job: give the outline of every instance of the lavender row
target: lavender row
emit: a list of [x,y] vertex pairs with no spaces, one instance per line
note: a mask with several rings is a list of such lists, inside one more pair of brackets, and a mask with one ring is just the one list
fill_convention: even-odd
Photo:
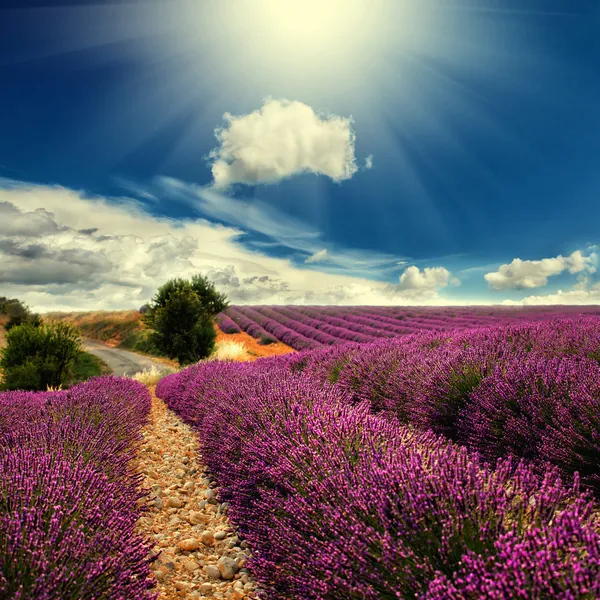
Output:
[[227,314],[221,313],[216,317],[216,321],[219,327],[224,333],[229,334],[234,334],[242,332],[240,328]]
[[66,391],[38,393],[10,392],[0,394],[0,597],[10,599],[58,600],[63,598],[122,600],[156,598],[149,568],[149,545],[133,530],[141,511],[137,506],[141,497],[139,476],[134,474],[131,464],[150,410],[150,397],[147,389],[135,381],[112,377],[92,378]]
[[396,340],[363,346],[360,350],[343,348],[298,355],[292,359],[292,369],[308,372],[316,383],[334,382],[356,403],[367,402],[373,411],[393,420],[432,430],[483,454],[490,461],[509,454],[533,461],[541,470],[548,461],[559,468],[564,478],[571,479],[577,471],[586,486],[600,493],[600,321],[590,317],[526,324],[490,327],[466,332],[416,335]]
[[[347,599],[414,598],[425,599],[594,598],[600,596],[600,540],[593,502],[579,491],[577,481],[565,488],[555,470],[549,469],[540,476],[525,464],[504,459],[493,471],[476,456],[429,431],[420,431],[373,414],[366,402],[353,405],[353,399],[340,386],[315,380],[306,355],[342,354],[343,348],[337,346],[322,352],[260,360],[254,363],[211,363],[192,367],[161,380],[156,393],[200,432],[203,456],[219,483],[222,499],[230,503],[229,516],[254,551],[249,566],[265,591],[265,597],[273,599]],[[304,360],[305,372],[298,372],[299,359]],[[358,357],[358,345],[351,348]]]
[[[232,319],[236,325],[237,325],[244,331],[256,339],[262,340],[270,343],[277,342],[277,339],[271,335],[257,323],[253,320],[249,318],[234,307],[231,307],[227,309],[226,313],[221,313]],[[222,330],[227,333],[223,328]]]

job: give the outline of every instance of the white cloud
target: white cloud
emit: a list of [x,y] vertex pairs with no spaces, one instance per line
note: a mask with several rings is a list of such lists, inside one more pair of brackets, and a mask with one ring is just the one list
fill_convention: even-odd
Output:
[[373,166],[373,155],[368,155],[365,160],[365,168],[367,169],[371,169]]
[[554,258],[547,258],[540,260],[522,260],[516,257],[511,263],[501,265],[497,271],[488,273],[484,277],[488,283],[490,288],[497,290],[514,289],[531,289],[547,285],[548,277],[560,274],[566,271],[572,274],[584,271],[594,272],[596,258],[594,254],[584,257],[579,249],[566,258],[560,255]]
[[214,131],[220,146],[211,151],[208,158],[213,160],[212,173],[215,187],[225,189],[235,183],[251,184],[274,183],[291,176],[306,172],[325,175],[336,181],[348,179],[357,171],[354,151],[355,135],[352,129],[352,119],[333,115],[318,115],[310,106],[298,101],[279,100],[268,98],[261,108],[247,115],[237,116],[225,113],[226,126]]
[[316,252],[310,256],[305,260],[305,263],[314,263],[322,261],[326,259],[327,257],[327,249],[323,249]]
[[[438,276],[443,268],[425,269],[423,276],[429,283],[416,290],[406,282],[403,286],[294,266],[289,260],[271,257],[247,249],[238,242],[243,230],[213,224],[203,219],[176,220],[155,217],[143,211],[133,199],[89,198],[80,193],[60,187],[41,186],[0,180],[0,204],[3,208],[3,228],[0,234],[0,295],[20,298],[35,310],[86,310],[136,308],[150,299],[161,284],[174,276],[187,277],[199,272],[208,275],[234,303],[293,304],[443,304],[445,300],[436,294],[447,278]],[[343,256],[350,262],[353,253],[349,252]]]
[[458,279],[454,278],[446,268],[442,267],[424,268],[422,272],[415,266],[410,266],[401,274],[398,286],[399,290],[407,291],[434,292],[449,285],[457,285],[460,283]]
[[529,296],[523,299],[517,301],[511,300],[503,300],[502,305],[600,305],[600,282],[590,285],[586,282],[583,282],[566,291],[560,290],[553,294],[536,296]]

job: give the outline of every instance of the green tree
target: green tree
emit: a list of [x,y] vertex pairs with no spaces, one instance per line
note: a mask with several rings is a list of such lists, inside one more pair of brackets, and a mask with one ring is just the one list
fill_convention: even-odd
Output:
[[190,364],[210,355],[214,348],[216,333],[213,324],[215,315],[227,308],[228,304],[226,296],[216,290],[215,285],[202,275],[195,275],[190,281],[179,278],[171,279],[160,287],[142,318],[144,323],[153,330],[152,341],[157,349],[171,358],[176,358],[181,365]]
[[194,291],[199,297],[205,311],[213,317],[227,309],[229,305],[226,295],[217,291],[215,285],[206,277],[198,274],[193,276],[191,280],[191,286]]
[[8,390],[45,390],[48,386],[55,387],[68,385],[73,375],[73,365],[81,352],[80,339],[77,329],[65,323],[34,326],[31,322],[13,327],[6,335],[7,345],[0,354],[0,368],[3,372],[3,380],[2,388]]

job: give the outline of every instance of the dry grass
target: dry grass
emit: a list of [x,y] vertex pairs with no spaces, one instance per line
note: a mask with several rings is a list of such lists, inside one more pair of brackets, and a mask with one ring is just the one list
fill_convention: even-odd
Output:
[[222,339],[217,342],[215,349],[208,360],[224,360],[245,361],[252,360],[244,343],[238,341]]
[[217,332],[217,345],[224,343],[229,343],[233,342],[241,344],[244,346],[248,356],[247,360],[252,361],[262,357],[275,356],[294,352],[294,349],[281,342],[267,345],[260,345],[257,340],[245,332],[234,334],[225,334],[215,325]]
[[147,386],[154,386],[168,373],[164,370],[160,369],[153,365],[151,369],[146,369],[136,374],[131,378]]
[[57,312],[43,314],[43,320],[51,322],[66,322],[78,328],[85,337],[101,341],[112,347],[117,347],[130,335],[145,328],[140,318],[140,313],[134,309],[125,311],[103,311],[81,312]]

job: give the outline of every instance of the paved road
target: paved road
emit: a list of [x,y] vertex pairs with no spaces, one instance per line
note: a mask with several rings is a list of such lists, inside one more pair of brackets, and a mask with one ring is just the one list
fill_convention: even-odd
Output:
[[130,376],[145,369],[150,369],[154,364],[159,370],[172,371],[168,366],[164,364],[139,354],[118,348],[114,348],[95,340],[85,339],[81,341],[86,351],[99,357],[110,367],[115,375],[122,376]]

